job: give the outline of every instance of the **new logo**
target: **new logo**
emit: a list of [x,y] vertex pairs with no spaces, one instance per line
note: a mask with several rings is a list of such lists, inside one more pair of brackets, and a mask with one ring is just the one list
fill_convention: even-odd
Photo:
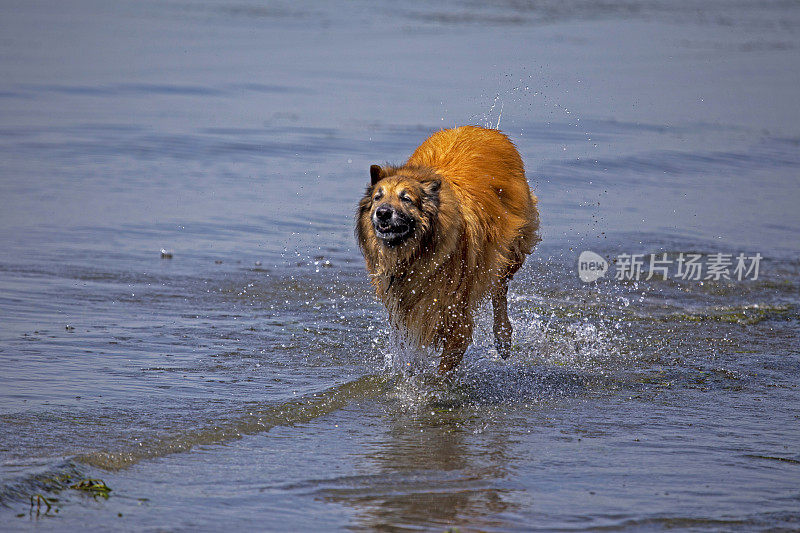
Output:
[[583,251],[578,258],[578,270],[579,278],[584,282],[592,282],[604,276],[608,270],[609,264],[603,257],[596,253],[591,251]]

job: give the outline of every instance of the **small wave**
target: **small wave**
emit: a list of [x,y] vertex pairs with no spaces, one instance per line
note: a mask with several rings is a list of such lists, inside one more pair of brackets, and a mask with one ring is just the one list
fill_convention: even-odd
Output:
[[75,460],[88,465],[106,470],[117,470],[126,468],[142,460],[165,456],[170,454],[188,451],[197,446],[219,444],[249,435],[267,431],[276,426],[287,426],[310,421],[338,410],[351,402],[376,396],[383,391],[390,377],[383,375],[368,375],[360,378],[299,399],[258,409],[249,409],[247,413],[209,427],[165,437],[140,442],[126,450],[96,452],[78,456]]
[[429,374],[409,376],[403,376],[394,382],[394,386],[387,397],[397,403],[393,406],[401,411],[412,412],[425,409],[438,410],[453,410],[471,406],[514,405],[537,405],[568,398],[584,397],[588,391],[602,388],[601,382],[608,380],[597,375],[572,369],[556,368],[482,359],[446,378]]
[[679,312],[666,315],[660,319],[666,321],[691,322],[709,322],[732,323],[744,325],[754,325],[765,321],[797,319],[798,315],[790,305],[747,304],[738,306],[716,306],[693,311]]

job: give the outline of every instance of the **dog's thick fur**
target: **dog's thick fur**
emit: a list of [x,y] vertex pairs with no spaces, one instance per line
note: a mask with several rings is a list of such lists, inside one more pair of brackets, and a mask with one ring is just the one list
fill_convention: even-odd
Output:
[[371,182],[357,210],[356,235],[378,296],[388,309],[393,325],[403,330],[418,345],[443,349],[438,371],[444,374],[457,366],[472,339],[474,310],[487,295],[491,297],[494,310],[494,332],[498,351],[504,358],[509,356],[511,333],[506,296],[509,281],[538,241],[539,218],[536,197],[530,192],[520,155],[510,140],[500,131],[473,126],[467,126],[436,132],[419,146],[404,165],[397,167],[372,165]]

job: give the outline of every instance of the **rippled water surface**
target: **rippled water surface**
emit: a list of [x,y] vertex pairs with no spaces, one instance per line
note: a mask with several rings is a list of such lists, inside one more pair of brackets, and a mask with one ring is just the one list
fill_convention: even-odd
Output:
[[[489,7],[471,2],[358,2],[339,5],[208,1],[7,3],[0,7],[0,500],[1,530],[103,527],[163,530],[447,530],[754,530],[800,528],[800,209],[800,106],[800,6],[791,2],[508,2]],[[370,163],[403,161],[432,131],[457,124],[499,125],[518,145],[541,205],[543,241],[510,287],[515,355],[503,362],[493,348],[488,309],[481,312],[475,341],[453,381],[443,382],[430,371],[436,359],[404,352],[392,340],[385,313],[373,297],[351,227]],[[649,259],[700,254],[706,264],[717,253],[762,255],[757,279],[647,278]],[[610,259],[641,253],[646,266],[640,280],[578,280],[577,255],[585,249]],[[89,479],[100,479],[111,491],[72,488]]]

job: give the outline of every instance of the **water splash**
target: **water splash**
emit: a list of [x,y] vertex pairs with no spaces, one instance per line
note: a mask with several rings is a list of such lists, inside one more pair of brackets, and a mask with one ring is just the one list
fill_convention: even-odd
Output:
[[384,370],[398,372],[406,376],[411,376],[429,373],[435,371],[439,356],[437,351],[431,348],[417,346],[408,333],[399,327],[392,327],[388,333],[388,344],[383,348]]
[[[499,129],[504,105],[504,103],[499,92],[494,97],[493,101],[491,106],[487,112],[483,114],[483,126],[487,128]],[[493,119],[493,113],[499,101],[500,107],[496,120]]]
[[390,340],[384,348],[384,370],[397,375],[388,394],[396,403],[395,408],[405,411],[433,408],[452,409],[468,405],[537,403],[558,398],[582,396],[589,390],[610,388],[609,380],[615,369],[630,363],[631,358],[622,351],[624,337],[614,323],[602,320],[592,321],[584,319],[572,322],[559,320],[554,316],[544,317],[533,311],[517,311],[521,318],[511,320],[514,327],[513,355],[505,361],[497,354],[491,329],[491,314],[485,305],[476,315],[476,327],[472,344],[468,350],[461,365],[451,374],[445,377],[437,375],[438,351],[413,347],[399,330],[388,334]]

